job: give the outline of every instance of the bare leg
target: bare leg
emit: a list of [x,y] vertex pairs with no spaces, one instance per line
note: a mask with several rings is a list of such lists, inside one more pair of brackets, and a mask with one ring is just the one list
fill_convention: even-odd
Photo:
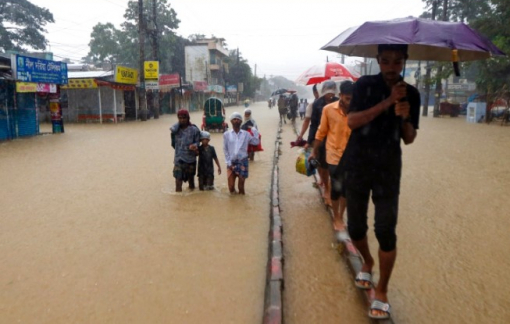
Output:
[[228,184],[229,190],[231,194],[235,194],[235,183],[236,175],[232,172],[228,178]]
[[176,178],[175,182],[176,186],[176,192],[182,192],[182,182],[183,184],[182,180],[177,180]]
[[189,188],[190,190],[194,190],[195,188],[194,176],[191,176],[188,181],[189,183]]
[[[361,269],[361,272],[365,272],[372,273],[372,269],[374,264],[374,261],[369,249],[368,240],[366,235],[362,240],[354,241],[355,240],[352,241],[355,246],[363,257],[364,262]],[[366,282],[365,286],[369,287],[370,283]]]
[[[341,202],[342,198],[336,200],[332,200],[333,220],[333,226],[336,231],[344,230],[345,229],[345,225],[343,219],[343,213],[341,210]],[[345,200],[345,199],[346,198],[342,199]]]
[[239,190],[239,194],[240,194],[244,195],[245,193],[245,188],[244,190],[245,184],[245,178],[239,177],[238,186]]
[[327,168],[318,167],[318,172],[322,183],[324,187],[324,193],[323,197],[326,205],[331,206],[330,189],[329,176],[329,172]]
[[[378,255],[380,264],[379,268],[380,272],[380,276],[378,284],[375,290],[375,298],[383,302],[387,303],[388,301],[387,295],[388,287],[389,282],[396,258],[397,250],[395,249],[389,252],[385,252],[379,249]],[[386,313],[382,311],[373,310],[372,313],[374,315],[383,315]]]

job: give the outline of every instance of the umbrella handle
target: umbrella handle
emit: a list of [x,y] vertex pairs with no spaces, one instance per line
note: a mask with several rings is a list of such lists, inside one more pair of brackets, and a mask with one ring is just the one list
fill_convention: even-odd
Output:
[[452,57],[453,67],[455,75],[455,76],[459,77],[460,75],[459,62],[458,51],[457,49],[453,49],[452,52]]

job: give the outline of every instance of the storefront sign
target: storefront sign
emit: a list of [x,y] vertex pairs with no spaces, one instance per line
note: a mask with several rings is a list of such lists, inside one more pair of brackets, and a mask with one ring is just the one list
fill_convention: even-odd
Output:
[[236,85],[228,85],[226,91],[229,92],[237,92],[237,88]]
[[11,67],[16,80],[35,83],[49,83],[62,85],[68,83],[67,64],[63,62],[47,60],[23,56],[15,54],[11,56]]
[[146,80],[145,83],[145,88],[148,90],[158,90],[159,88],[158,82],[157,80],[155,81]]
[[117,66],[115,70],[115,74],[114,78],[115,82],[129,84],[137,84],[138,75],[138,71],[135,69],[125,67],[121,66]]
[[207,91],[208,87],[208,83],[205,81],[194,81],[193,83],[193,87],[195,91]]
[[145,61],[144,64],[144,74],[145,80],[158,80],[159,76],[159,62],[157,61]]
[[55,93],[57,92],[57,88],[55,84],[41,83],[33,83],[21,82],[17,82],[16,85],[16,92],[21,93],[36,93],[34,92],[43,93]]
[[210,92],[220,93],[224,93],[224,89],[223,86],[217,85],[209,85],[207,91]]
[[180,80],[180,75],[177,73],[173,73],[175,74],[166,74],[160,75],[159,80],[159,85],[162,86],[178,86],[180,85],[179,78]]
[[60,87],[63,89],[88,89],[97,88],[97,84],[95,80],[91,78],[80,78],[78,79],[70,79],[68,80],[69,82],[67,86]]

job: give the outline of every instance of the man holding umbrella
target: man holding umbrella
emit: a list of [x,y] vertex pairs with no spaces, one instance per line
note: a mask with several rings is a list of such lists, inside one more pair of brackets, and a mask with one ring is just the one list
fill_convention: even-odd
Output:
[[375,291],[375,299],[372,304],[368,315],[373,318],[382,319],[390,317],[390,308],[387,295],[388,285],[396,257],[396,231],[402,159],[400,143],[401,138],[406,145],[412,143],[416,137],[419,121],[420,96],[417,89],[405,83],[400,76],[407,58],[407,45],[379,45],[377,58],[381,73],[377,75],[362,76],[355,85],[348,113],[348,125],[353,130],[342,159],[349,221],[348,230],[354,244],[363,257],[364,261],[361,271],[356,278],[356,286],[362,289],[371,289],[371,277],[374,260],[370,252],[367,239],[367,211],[370,193],[375,206],[375,232],[379,245],[380,278]]

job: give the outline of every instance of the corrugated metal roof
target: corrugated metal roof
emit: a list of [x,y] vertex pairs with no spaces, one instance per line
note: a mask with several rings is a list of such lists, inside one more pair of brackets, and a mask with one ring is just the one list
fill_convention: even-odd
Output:
[[96,78],[112,76],[114,75],[114,71],[68,71],[68,77],[69,79],[74,78]]

